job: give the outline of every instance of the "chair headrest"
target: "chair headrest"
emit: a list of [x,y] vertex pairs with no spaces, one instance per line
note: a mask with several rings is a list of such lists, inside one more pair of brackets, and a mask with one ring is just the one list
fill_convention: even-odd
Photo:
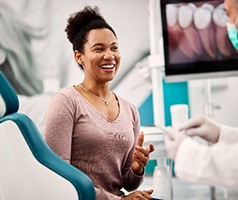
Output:
[[14,89],[7,79],[6,79],[4,75],[0,70],[0,118],[9,114],[17,112],[19,108],[19,101],[16,93]]

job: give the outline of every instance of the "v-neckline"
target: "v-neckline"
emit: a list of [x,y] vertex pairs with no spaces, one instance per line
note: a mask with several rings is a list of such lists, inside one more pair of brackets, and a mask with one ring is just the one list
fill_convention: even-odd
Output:
[[119,110],[117,116],[114,120],[112,120],[103,115],[100,111],[87,100],[74,86],[72,87],[75,92],[78,92],[76,93],[80,95],[79,96],[87,103],[87,105],[91,107],[91,109],[92,109],[105,119],[107,121],[111,123],[114,123],[118,121],[119,119],[121,106],[120,105],[120,100],[117,95],[113,92],[113,93],[115,96],[118,102],[119,106]]

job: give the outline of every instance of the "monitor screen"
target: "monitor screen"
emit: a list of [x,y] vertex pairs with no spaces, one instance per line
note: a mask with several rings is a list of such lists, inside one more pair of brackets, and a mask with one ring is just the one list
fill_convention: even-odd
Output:
[[228,37],[226,23],[228,22],[228,18],[224,10],[224,5],[223,0],[176,0],[161,0],[161,11],[164,45],[165,67],[166,81],[180,81],[201,78],[206,78],[230,76],[234,76],[238,75],[238,51],[233,46]]

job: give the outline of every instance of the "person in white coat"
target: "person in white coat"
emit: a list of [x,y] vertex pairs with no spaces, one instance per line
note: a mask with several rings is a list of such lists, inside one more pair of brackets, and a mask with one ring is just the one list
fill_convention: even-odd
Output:
[[[219,124],[210,118],[203,116],[198,116],[189,120],[178,129],[180,130],[168,129],[170,133],[173,137],[165,136],[165,143],[167,151],[169,157],[175,161],[175,165],[174,169],[176,177],[177,177],[183,180],[195,183],[202,183],[210,185],[219,185],[231,187],[238,187],[238,128],[234,128]],[[229,19],[227,26],[228,36],[234,46],[238,51],[238,0],[224,0],[224,7]],[[199,143],[191,137],[188,136],[199,136],[212,144],[210,146]]]
[[[219,124],[215,121],[205,116],[198,116],[193,118],[192,118],[183,124],[178,131],[168,128],[168,131],[173,135],[173,139],[167,136],[165,138],[165,143],[167,151],[169,157],[175,161],[175,168],[174,168],[176,177],[189,182],[213,185],[219,185],[233,187],[238,187],[238,128],[233,128]],[[209,146],[201,143],[188,136],[199,136],[212,144]]]

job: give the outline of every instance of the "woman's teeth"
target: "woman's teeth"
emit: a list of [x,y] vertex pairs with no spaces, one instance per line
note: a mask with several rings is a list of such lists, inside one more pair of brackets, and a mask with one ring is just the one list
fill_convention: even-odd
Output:
[[111,69],[115,66],[113,65],[104,65],[102,66],[101,67],[101,68],[106,69]]

